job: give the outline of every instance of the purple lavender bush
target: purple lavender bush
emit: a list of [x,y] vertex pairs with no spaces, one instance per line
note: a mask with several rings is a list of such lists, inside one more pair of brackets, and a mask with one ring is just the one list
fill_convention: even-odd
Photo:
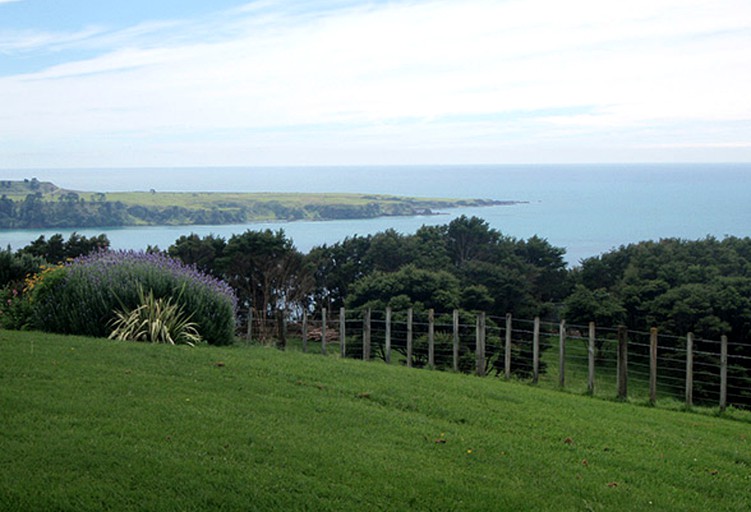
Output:
[[139,306],[139,289],[153,292],[155,297],[172,298],[190,316],[190,320],[196,324],[202,338],[210,344],[223,345],[233,342],[237,301],[233,291],[226,283],[162,254],[131,251],[104,251],[77,258],[48,275],[35,286],[31,299],[33,311],[33,323],[36,328],[52,332],[104,337],[110,334],[112,320],[117,310],[132,309]]

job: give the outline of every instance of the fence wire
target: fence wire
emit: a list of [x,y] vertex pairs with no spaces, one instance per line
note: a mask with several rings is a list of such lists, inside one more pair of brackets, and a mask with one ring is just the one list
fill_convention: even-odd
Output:
[[[545,321],[449,312],[411,311],[341,310],[315,315],[302,315],[294,321],[286,322],[250,318],[251,324],[239,325],[239,333],[249,341],[272,344],[288,349],[404,365],[409,367],[473,373],[485,376],[517,379],[594,395],[612,397],[625,390],[629,398],[656,400],[666,398],[685,400],[688,405],[733,405],[751,409],[751,344],[734,341],[692,338],[691,359],[688,350],[688,335],[680,336],[589,325],[574,325]],[[627,350],[619,361],[619,343],[625,343]],[[626,370],[619,374],[622,363]],[[625,339],[619,341],[619,331]],[[727,355],[723,362],[723,349]]]

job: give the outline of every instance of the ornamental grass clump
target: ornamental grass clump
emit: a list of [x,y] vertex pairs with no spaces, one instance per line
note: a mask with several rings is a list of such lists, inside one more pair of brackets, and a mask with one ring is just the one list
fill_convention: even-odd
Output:
[[203,340],[210,344],[221,345],[231,343],[234,337],[236,298],[231,288],[225,283],[160,253],[149,253],[134,251],[104,251],[76,259],[46,275],[35,286],[31,296],[34,326],[40,329],[59,333],[109,337],[117,312],[134,311],[144,303],[144,289],[156,299],[168,299],[188,316]]
[[166,297],[156,298],[151,290],[145,294],[143,288],[139,286],[139,297],[142,303],[134,308],[115,311],[115,317],[111,323],[113,330],[108,338],[123,341],[140,341],[156,343],[179,344],[186,344],[192,346],[202,341],[197,324],[190,321],[192,315],[186,314],[180,305],[172,301],[173,297]]

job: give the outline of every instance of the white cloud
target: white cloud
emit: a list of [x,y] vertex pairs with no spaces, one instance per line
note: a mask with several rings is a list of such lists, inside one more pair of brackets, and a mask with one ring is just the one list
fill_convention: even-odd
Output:
[[[103,49],[98,57],[61,63],[31,74],[0,77],[0,97],[7,98],[0,112],[0,137],[28,144],[52,154],[62,146],[81,149],[89,139],[111,148],[112,158],[138,160],[128,152],[153,150],[182,165],[180,147],[189,155],[197,145],[227,162],[236,153],[236,163],[249,163],[247,147],[268,148],[280,164],[297,148],[308,148],[308,141],[349,155],[378,146],[408,155],[410,148],[471,154],[478,146],[506,148],[510,141],[529,145],[570,144],[587,149],[586,137],[598,138],[603,130],[633,132],[648,126],[689,122],[725,123],[751,119],[751,5],[745,0],[659,0],[609,1],[487,0],[433,1],[294,13],[273,10],[280,4],[267,2],[201,21],[141,25],[111,34],[94,27],[70,35],[23,37],[0,43],[13,48],[61,45]],[[730,141],[710,141],[717,149]],[[634,147],[654,142],[633,140]]]
[[69,33],[61,33],[30,31],[28,30],[24,31],[0,33],[0,53],[11,54],[21,52],[28,52],[42,49],[49,50],[60,49],[76,45],[103,32],[102,28],[89,27],[77,32]]

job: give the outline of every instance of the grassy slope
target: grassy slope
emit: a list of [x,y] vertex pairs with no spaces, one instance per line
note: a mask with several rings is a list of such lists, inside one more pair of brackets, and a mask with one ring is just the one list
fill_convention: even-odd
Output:
[[137,205],[162,207],[169,206],[178,206],[188,208],[210,208],[218,205],[249,206],[255,203],[264,203],[277,202],[288,207],[303,207],[309,205],[341,205],[362,206],[374,202],[387,203],[401,203],[406,202],[417,205],[443,204],[450,205],[458,201],[453,199],[398,197],[394,196],[335,193],[318,194],[314,193],[229,193],[207,192],[159,192],[155,193],[141,192],[119,192],[106,194],[107,199],[111,201],[120,201],[128,205]]
[[487,379],[258,348],[175,348],[29,333],[0,332],[0,510],[477,510],[748,510],[751,505],[751,435],[748,423],[609,402]]

